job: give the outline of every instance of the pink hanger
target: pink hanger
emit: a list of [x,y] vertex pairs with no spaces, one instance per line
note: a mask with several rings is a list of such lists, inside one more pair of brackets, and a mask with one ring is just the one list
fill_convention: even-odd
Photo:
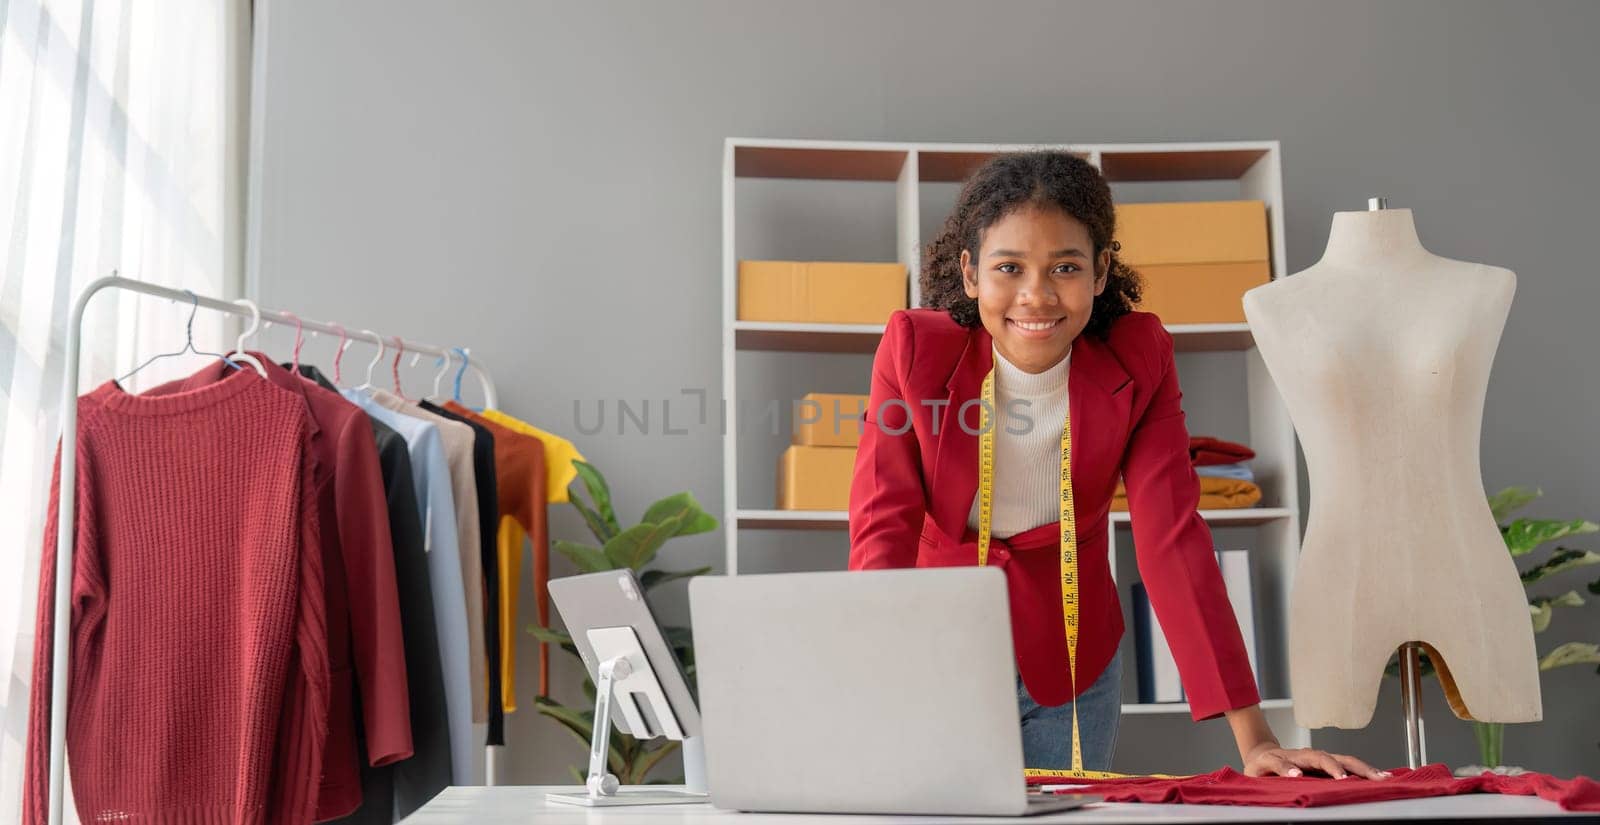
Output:
[[392,364],[392,375],[395,394],[402,399],[407,400],[401,389],[399,373],[399,368],[400,360],[404,353],[404,345],[403,341],[399,336],[395,336],[396,352]]
[[340,340],[334,363],[334,371],[335,369],[334,382],[337,385],[342,384],[342,377],[341,366],[343,354],[348,347],[350,342],[347,332],[344,326],[339,324],[331,324],[338,329],[340,334]]
[[294,320],[296,328],[292,359],[293,371],[298,374],[300,363],[300,354],[303,343],[303,324],[299,316],[291,312],[285,311],[281,314],[286,315]]

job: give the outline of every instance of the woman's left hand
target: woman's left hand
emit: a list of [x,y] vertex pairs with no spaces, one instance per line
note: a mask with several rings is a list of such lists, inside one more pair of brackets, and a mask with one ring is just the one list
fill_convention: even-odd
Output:
[[1252,749],[1244,761],[1244,773],[1248,776],[1265,776],[1269,775],[1300,776],[1306,772],[1319,771],[1334,779],[1344,779],[1348,774],[1375,780],[1387,779],[1392,775],[1386,771],[1379,771],[1358,758],[1309,748],[1288,749],[1280,747],[1274,742],[1265,742]]

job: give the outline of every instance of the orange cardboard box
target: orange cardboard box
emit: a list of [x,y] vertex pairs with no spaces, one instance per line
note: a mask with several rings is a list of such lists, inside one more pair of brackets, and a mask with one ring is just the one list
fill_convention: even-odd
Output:
[[856,453],[855,448],[795,445],[787,448],[780,458],[778,473],[777,507],[783,510],[847,510]]
[[1119,257],[1139,272],[1146,284],[1141,309],[1157,314],[1166,324],[1243,323],[1242,293],[1271,279],[1271,270],[1265,204],[1260,201],[1199,202],[1117,205],[1117,238],[1122,246]]
[[1139,309],[1157,314],[1164,324],[1246,323],[1242,305],[1242,296],[1245,292],[1270,280],[1270,264],[1266,261],[1249,262],[1149,265],[1135,267],[1144,280],[1145,288]]
[[903,264],[766,261],[740,261],[738,284],[738,319],[749,321],[884,324],[894,310],[907,308],[908,271]]
[[817,393],[807,393],[795,406],[792,440],[795,445],[841,447],[858,447],[862,424],[862,416],[869,402],[869,395]]

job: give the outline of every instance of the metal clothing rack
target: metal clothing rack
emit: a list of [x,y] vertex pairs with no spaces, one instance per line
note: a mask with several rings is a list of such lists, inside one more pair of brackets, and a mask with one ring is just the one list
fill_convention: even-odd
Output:
[[[62,384],[59,489],[58,518],[56,526],[56,577],[54,599],[54,636],[53,645],[49,811],[49,825],[59,825],[63,820],[63,795],[71,592],[75,530],[77,429],[77,396],[82,325],[86,306],[91,298],[104,289],[119,289],[165,298],[247,318],[253,317],[258,310],[239,304],[115,275],[95,280],[84,289],[75,303],[67,330],[65,376]],[[259,319],[340,336],[347,336],[349,331],[339,325],[301,319],[290,313],[259,309]],[[462,361],[476,375],[488,407],[497,407],[495,388],[484,366],[467,358]],[[397,338],[408,352],[450,358],[454,350]],[[495,772],[494,747],[487,748],[486,780],[492,785]],[[382,346],[382,339],[374,334],[370,340],[362,333],[349,337],[350,341],[367,341]]]

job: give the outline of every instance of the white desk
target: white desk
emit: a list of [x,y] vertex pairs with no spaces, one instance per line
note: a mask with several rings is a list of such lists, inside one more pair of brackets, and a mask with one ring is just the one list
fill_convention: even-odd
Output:
[[580,792],[579,786],[500,786],[492,787],[450,787],[404,821],[404,825],[514,825],[574,823],[584,825],[672,825],[714,821],[725,824],[824,821],[829,825],[891,825],[964,822],[1073,823],[1190,822],[1373,820],[1508,818],[1564,816],[1558,804],[1534,797],[1475,794],[1302,809],[1275,807],[1101,803],[1076,811],[1026,818],[873,816],[753,814],[721,810],[707,804],[652,806],[594,809],[547,803],[546,792]]

